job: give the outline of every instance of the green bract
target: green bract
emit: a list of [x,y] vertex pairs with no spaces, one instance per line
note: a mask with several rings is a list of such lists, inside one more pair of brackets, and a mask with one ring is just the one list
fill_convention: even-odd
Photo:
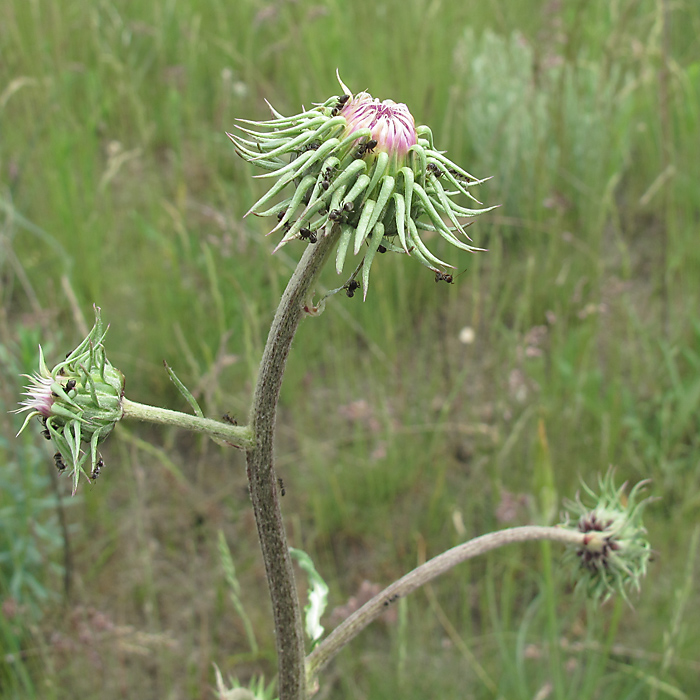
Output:
[[[44,436],[53,441],[57,449],[54,458],[59,471],[69,470],[73,480],[73,493],[75,493],[81,472],[90,480],[95,480],[102,464],[96,447],[106,439],[122,416],[122,402],[125,380],[121,372],[110,364],[106,357],[103,342],[106,332],[102,329],[100,310],[95,307],[95,325],[79,346],[50,371],[47,366],[40,346],[39,372],[27,377],[31,382],[24,393],[27,397],[16,412],[28,410],[28,414],[18,434],[22,432],[33,417],[39,417],[45,427]],[[89,453],[83,450],[82,443],[90,444]],[[87,462],[91,466],[88,473],[84,467]]]
[[[303,239],[313,243],[322,235],[337,234],[339,238],[335,269],[341,274],[349,249],[362,258],[347,287],[349,293],[356,288],[355,277],[361,269],[365,297],[372,263],[376,254],[390,251],[409,254],[436,273],[436,279],[452,280],[444,269],[452,266],[436,257],[421,239],[421,232],[436,232],[453,245],[467,251],[482,250],[473,246],[461,221],[494,208],[477,209],[461,206],[454,199],[461,195],[480,205],[468,189],[482,182],[454,163],[434,147],[432,131],[426,126],[417,127],[406,105],[387,100],[381,102],[364,92],[353,95],[338,77],[343,93],[297,115],[285,117],[271,107],[274,119],[259,122],[240,120],[254,128],[238,127],[243,135],[228,134],[242,158],[269,172],[256,177],[273,179],[274,183],[246,214],[277,217],[277,223],[271,232],[282,231],[283,236],[278,248],[293,239]],[[278,197],[288,186],[294,190],[285,198]]]

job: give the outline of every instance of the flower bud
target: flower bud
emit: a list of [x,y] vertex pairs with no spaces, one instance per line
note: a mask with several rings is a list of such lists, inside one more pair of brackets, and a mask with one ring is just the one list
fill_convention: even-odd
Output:
[[397,103],[391,100],[380,101],[371,97],[368,93],[362,92],[352,98],[346,103],[341,112],[347,123],[345,134],[350,135],[362,129],[369,129],[369,143],[374,142],[371,152],[386,152],[396,160],[396,164],[403,164],[410,148],[418,144],[414,118],[405,104]]
[[[295,238],[313,242],[320,235],[337,234],[339,239],[336,258],[336,271],[341,274],[349,250],[363,257],[350,281],[361,268],[365,297],[372,264],[377,252],[407,253],[440,276],[435,279],[452,279],[443,268],[452,266],[436,257],[423,242],[421,232],[436,232],[454,246],[467,251],[481,250],[472,245],[462,220],[490,210],[466,207],[456,202],[455,197],[463,196],[479,204],[468,189],[482,182],[448,159],[443,152],[434,148],[432,132],[427,126],[417,126],[406,105],[389,100],[381,102],[365,92],[353,95],[338,77],[343,93],[292,117],[285,117],[272,108],[273,119],[261,122],[241,120],[246,126],[238,126],[243,135],[228,134],[241,157],[269,172],[259,178],[271,178],[276,181],[248,212],[260,216],[275,216],[278,222],[271,232],[284,231],[278,248]],[[289,186],[294,190],[279,202],[277,196]]]
[[[25,398],[16,412],[29,411],[18,435],[23,431],[33,417],[39,417],[44,427],[43,435],[55,443],[57,450],[54,459],[59,470],[69,469],[73,479],[73,494],[76,490],[81,471],[89,480],[97,478],[102,463],[96,447],[106,439],[122,416],[122,403],[125,379],[121,372],[107,360],[103,343],[106,333],[102,328],[99,308],[95,307],[95,324],[89,334],[68,357],[49,371],[40,346],[39,371],[32,375],[24,375],[31,381],[24,392]],[[82,448],[83,443],[90,444],[89,452]],[[85,464],[90,464],[90,472],[85,471]]]
[[599,480],[600,494],[596,494],[584,484],[583,488],[591,502],[588,506],[578,496],[576,501],[566,503],[571,516],[577,517],[576,529],[584,534],[582,545],[567,555],[568,560],[574,570],[578,585],[594,598],[607,598],[612,592],[617,591],[627,598],[627,589],[632,588],[639,590],[641,578],[646,574],[646,569],[652,552],[641,519],[643,509],[650,499],[638,499],[647,482],[641,482],[634,487],[628,496],[624,493],[626,485],[616,489],[613,480],[613,473],[610,469],[605,477]]

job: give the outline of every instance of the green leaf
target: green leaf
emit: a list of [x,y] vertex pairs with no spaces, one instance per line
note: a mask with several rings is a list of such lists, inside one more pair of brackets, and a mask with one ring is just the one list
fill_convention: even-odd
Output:
[[290,556],[297,561],[301,569],[307,574],[309,586],[308,593],[308,601],[305,607],[306,619],[306,633],[314,644],[320,639],[324,631],[324,627],[319,623],[327,604],[328,592],[328,586],[316,570],[310,556],[302,550],[289,547]]

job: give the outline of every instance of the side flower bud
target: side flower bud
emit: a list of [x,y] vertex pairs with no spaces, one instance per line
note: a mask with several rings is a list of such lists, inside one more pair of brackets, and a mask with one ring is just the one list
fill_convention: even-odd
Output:
[[[32,418],[38,417],[44,426],[43,436],[54,441],[57,450],[53,458],[59,471],[69,470],[73,480],[73,494],[77,489],[80,473],[84,474],[89,481],[96,478],[103,464],[96,447],[107,438],[123,414],[122,406],[125,378],[107,359],[103,343],[107,331],[102,328],[100,309],[95,307],[95,325],[78,347],[52,369],[48,369],[40,346],[39,371],[31,375],[24,375],[31,381],[24,393],[26,397],[15,412],[29,411],[18,435],[26,428]],[[89,444],[89,449],[82,447]]]
[[584,484],[588,504],[584,503],[579,494],[575,501],[566,502],[568,512],[565,524],[571,527],[571,521],[576,518],[575,529],[584,535],[581,546],[569,551],[567,558],[574,571],[579,586],[594,598],[608,598],[615,590],[627,598],[627,589],[639,590],[651,556],[651,547],[642,523],[642,512],[650,499],[640,499],[640,495],[647,482],[640,482],[626,495],[626,483],[616,489],[613,480],[613,473],[610,469],[604,478],[599,479],[600,494],[596,494]]

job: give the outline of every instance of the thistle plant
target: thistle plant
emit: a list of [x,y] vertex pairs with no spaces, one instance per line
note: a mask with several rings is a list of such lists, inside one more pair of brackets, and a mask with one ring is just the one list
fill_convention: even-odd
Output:
[[[364,92],[354,96],[340,80],[343,93],[289,118],[273,110],[273,119],[263,122],[242,121],[241,135],[229,135],[241,157],[269,172],[261,177],[275,180],[270,189],[247,212],[278,219],[271,232],[283,232],[278,247],[298,238],[308,243],[277,307],[262,357],[246,426],[206,418],[194,398],[169,369],[170,376],[192,408],[193,415],[131,402],[124,394],[124,376],[107,361],[99,308],[93,330],[69,356],[49,371],[41,351],[38,372],[32,375],[19,411],[29,411],[22,431],[34,416],[42,421],[44,436],[56,443],[57,467],[71,474],[74,493],[81,473],[93,482],[103,463],[98,448],[120,420],[133,418],[205,433],[221,444],[242,448],[246,453],[248,484],[271,598],[278,662],[277,686],[281,700],[304,700],[319,681],[318,674],[335,654],[388,606],[463,561],[506,544],[545,539],[560,542],[571,550],[567,560],[583,591],[597,597],[638,588],[649,559],[650,549],[641,520],[644,503],[637,485],[628,496],[614,486],[611,472],[600,481],[600,495],[586,488],[587,505],[579,498],[569,504],[570,513],[559,527],[519,527],[487,534],[448,550],[388,586],[325,637],[322,617],[329,591],[307,554],[289,548],[280,505],[281,485],[274,472],[273,451],[277,404],[286,362],[297,327],[304,316],[315,315],[309,301],[320,271],[335,251],[335,270],[342,272],[349,250],[360,259],[343,289],[352,297],[361,280],[366,298],[370,270],[377,253],[394,252],[412,257],[434,272],[437,280],[451,281],[450,265],[437,258],[427,247],[421,234],[437,234],[463,250],[479,250],[471,245],[463,220],[489,210],[464,207],[455,200],[461,197],[477,203],[469,189],[482,182],[435,149],[429,127],[417,126],[406,106],[389,100],[380,102]],[[217,670],[219,697],[269,697],[272,691],[262,680],[249,689],[227,688]],[[311,584],[304,624],[291,558],[299,561]],[[314,649],[307,656],[306,629]]]
[[[24,392],[26,397],[15,412],[29,411],[17,435],[22,433],[34,417],[38,418],[43,426],[42,435],[56,446],[54,461],[59,472],[69,475],[72,480],[72,493],[76,493],[81,473],[90,482],[95,482],[105,464],[97,448],[110,435],[118,421],[125,417],[140,419],[206,433],[214,439],[238,446],[249,445],[249,435],[245,428],[204,419],[195,403],[195,416],[130,402],[125,396],[125,377],[107,358],[104,341],[108,329],[103,329],[100,309],[95,306],[95,322],[92,329],[79,345],[49,371],[41,346],[39,349],[39,370],[32,375],[23,375],[30,380]],[[189,393],[179,384],[189,402],[195,402]]]

